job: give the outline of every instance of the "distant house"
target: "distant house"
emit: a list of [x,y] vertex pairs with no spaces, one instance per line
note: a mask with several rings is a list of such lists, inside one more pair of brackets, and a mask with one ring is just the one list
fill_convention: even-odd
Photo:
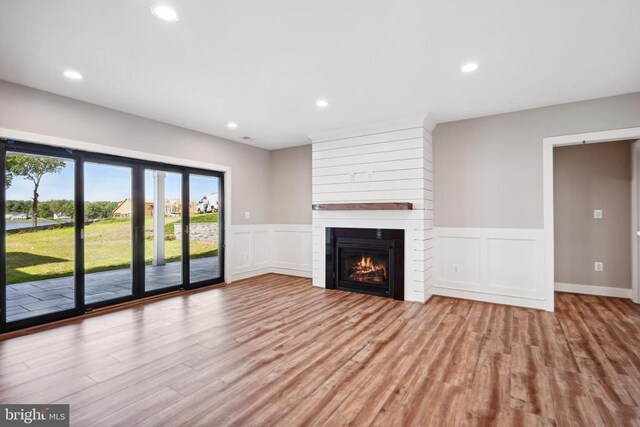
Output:
[[132,201],[130,198],[126,198],[118,204],[118,206],[114,209],[113,213],[113,217],[115,218],[132,217]]
[[63,213],[54,213],[53,217],[55,221],[56,220],[70,220],[71,218],[72,217],[68,215]]
[[[127,198],[120,202],[117,207],[113,211],[113,218],[123,218],[132,216],[132,202],[131,198]],[[153,202],[149,202],[145,201],[145,206],[144,210],[145,216],[153,216]]]
[[10,220],[26,220],[30,218],[30,215],[23,213],[11,212],[5,214],[5,219]]

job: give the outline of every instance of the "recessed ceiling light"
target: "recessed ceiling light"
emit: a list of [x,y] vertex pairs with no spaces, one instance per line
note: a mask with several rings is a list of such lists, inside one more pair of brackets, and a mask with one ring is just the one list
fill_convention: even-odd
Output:
[[177,13],[174,9],[169,6],[160,4],[154,4],[151,9],[153,14],[159,19],[166,22],[175,22],[179,21],[179,17]]
[[468,63],[466,64],[465,64],[461,67],[461,71],[467,73],[472,72],[478,69],[479,65],[476,63]]
[[63,73],[64,76],[70,79],[75,80],[80,80],[84,77],[78,72],[73,70],[65,70]]
[[327,100],[323,99],[320,99],[316,101],[316,106],[320,108],[324,108],[328,107],[329,104]]
[[238,124],[234,122],[230,122],[226,125],[230,128],[234,129],[238,127]]

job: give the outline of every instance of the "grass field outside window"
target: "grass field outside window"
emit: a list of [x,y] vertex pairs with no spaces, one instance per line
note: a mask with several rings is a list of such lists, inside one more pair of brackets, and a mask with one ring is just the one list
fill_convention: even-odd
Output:
[[[32,231],[27,230],[6,234],[7,262],[7,284],[11,284],[69,276],[74,274],[74,227],[64,227],[52,229]],[[130,267],[132,248],[130,218],[99,220],[85,226],[85,268],[86,273],[114,270]],[[165,254],[166,262],[180,261],[182,251],[182,240],[172,239],[174,225],[182,220],[178,217],[167,217],[165,227]],[[191,241],[190,246],[191,258],[209,257],[218,255],[218,242]],[[152,232],[153,218],[145,217],[145,253],[152,254]],[[208,222],[218,222],[218,213],[192,215],[189,221],[193,223]],[[146,255],[145,264],[151,264],[151,255]]]

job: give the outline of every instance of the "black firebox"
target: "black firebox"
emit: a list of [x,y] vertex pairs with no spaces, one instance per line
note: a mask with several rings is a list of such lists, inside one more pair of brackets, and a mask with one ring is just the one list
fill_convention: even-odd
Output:
[[339,228],[326,228],[326,288],[356,292],[387,297],[399,300],[404,300],[404,230],[387,229]]

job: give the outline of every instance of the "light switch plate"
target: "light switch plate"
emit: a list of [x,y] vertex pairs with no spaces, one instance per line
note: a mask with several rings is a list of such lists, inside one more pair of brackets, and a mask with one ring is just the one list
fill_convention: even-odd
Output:
[[596,219],[602,219],[603,217],[603,210],[598,209],[593,211],[593,218]]

